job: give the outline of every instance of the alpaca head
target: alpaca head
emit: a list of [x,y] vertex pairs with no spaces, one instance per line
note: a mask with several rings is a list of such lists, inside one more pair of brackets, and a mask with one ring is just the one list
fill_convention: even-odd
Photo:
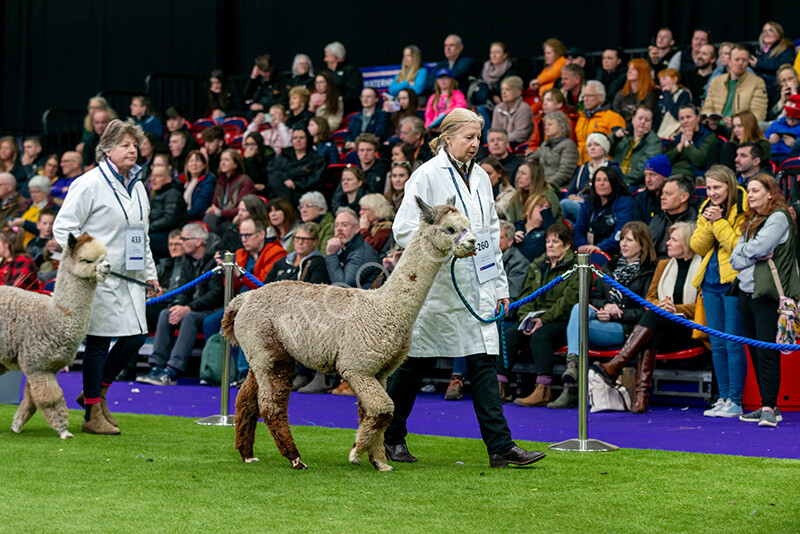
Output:
[[66,268],[75,275],[80,278],[89,279],[95,279],[100,282],[104,281],[111,269],[109,262],[105,260],[107,250],[105,246],[100,242],[87,234],[83,234],[76,238],[73,234],[68,235],[68,247],[64,254],[64,263]]
[[416,201],[421,211],[421,222],[420,231],[424,231],[429,242],[433,244],[436,249],[444,255],[452,253],[457,257],[461,258],[475,254],[476,239],[470,230],[470,220],[455,208],[455,197],[451,197],[445,205],[430,207],[417,195]]

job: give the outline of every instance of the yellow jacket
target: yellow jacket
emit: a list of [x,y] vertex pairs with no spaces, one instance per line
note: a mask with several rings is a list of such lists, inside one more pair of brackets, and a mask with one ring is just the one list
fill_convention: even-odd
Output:
[[[739,79],[736,87],[732,110],[733,115],[745,110],[750,110],[756,117],[758,121],[766,120],[768,101],[765,83],[758,75],[746,71]],[[706,115],[714,113],[722,114],[729,93],[728,86],[731,74],[727,73],[711,79],[702,111]]]
[[731,283],[735,280],[737,273],[730,265],[730,256],[741,235],[740,226],[749,207],[747,199],[747,193],[743,187],[737,186],[737,201],[725,218],[721,218],[713,223],[709,222],[702,214],[711,201],[707,199],[698,210],[697,228],[692,235],[690,242],[691,249],[697,254],[704,257],[692,284],[699,289],[703,281],[706,269],[714,250],[718,250],[719,273],[721,283]]

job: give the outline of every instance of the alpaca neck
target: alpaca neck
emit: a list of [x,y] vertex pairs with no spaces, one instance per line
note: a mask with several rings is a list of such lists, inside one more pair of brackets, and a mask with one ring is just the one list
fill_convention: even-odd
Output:
[[58,273],[53,294],[54,304],[73,312],[75,317],[90,316],[97,281],[78,277],[62,267]]

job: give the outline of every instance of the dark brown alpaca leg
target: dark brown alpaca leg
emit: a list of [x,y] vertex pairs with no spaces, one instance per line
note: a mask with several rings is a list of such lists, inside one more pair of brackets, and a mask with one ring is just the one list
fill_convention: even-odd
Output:
[[302,462],[291,432],[288,420],[288,405],[291,389],[291,385],[295,372],[296,363],[293,359],[289,358],[274,362],[272,366],[267,372],[261,384],[258,397],[261,416],[269,429],[280,453],[291,461],[293,469],[307,469],[306,465]]
[[56,377],[54,373],[39,373],[28,377],[28,382],[30,385],[30,394],[37,407],[42,413],[50,426],[57,432],[62,439],[66,439],[74,436],[67,430],[68,422],[68,413],[66,404],[62,390],[58,384]]
[[253,450],[256,428],[259,416],[258,395],[259,388],[253,370],[251,369],[236,398],[235,413],[235,447],[240,453],[244,462],[249,463],[258,461]]
[[30,387],[30,381],[26,380],[22,401],[21,401],[13,419],[12,427],[11,428],[13,432],[18,433],[22,432],[22,427],[33,415],[36,411],[36,406],[31,396]]
[[360,458],[367,451],[370,461],[378,471],[388,471],[393,469],[387,464],[383,442],[383,435],[385,430],[391,422],[394,406],[380,381],[376,378],[357,375],[349,375],[344,377],[353,389],[359,399],[359,426],[354,447],[350,451],[349,458],[350,462],[356,465],[360,464]]

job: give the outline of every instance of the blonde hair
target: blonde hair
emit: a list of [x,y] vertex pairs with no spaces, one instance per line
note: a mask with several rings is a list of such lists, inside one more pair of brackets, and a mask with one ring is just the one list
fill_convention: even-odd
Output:
[[668,232],[671,235],[674,230],[678,232],[679,239],[684,249],[684,251],[690,253],[689,259],[694,256],[694,252],[691,248],[690,243],[692,235],[696,228],[696,223],[692,222],[684,222],[675,223],[669,227]]
[[548,198],[543,194],[537,194],[539,195],[530,196],[525,203],[523,211],[526,217],[529,212],[536,206],[540,204],[546,204],[547,206],[552,208],[551,204]]
[[730,213],[731,208],[735,206],[737,201],[737,194],[738,182],[734,173],[731,169],[726,166],[718,164],[715,164],[708,169],[705,176],[706,180],[713,179],[719,182],[726,184],[728,189],[728,197],[725,208],[726,213]]
[[89,99],[87,106],[87,114],[84,119],[84,130],[91,132],[93,131],[92,118],[93,113],[91,110],[91,103],[94,101],[100,103],[102,110],[108,113],[110,121],[118,118],[116,111],[112,108],[104,97],[100,96],[94,96]]
[[412,63],[410,67],[403,65],[400,72],[397,77],[398,81],[414,81],[416,76],[419,71],[422,62],[421,57],[421,50],[416,45],[409,45],[404,48],[404,50],[408,49],[411,53],[412,59]]
[[483,117],[472,111],[464,108],[457,108],[448,113],[442,122],[440,128],[441,132],[439,136],[431,140],[429,145],[435,154],[440,149],[446,145],[445,136],[455,136],[462,128],[468,124],[475,123],[479,124],[481,130],[484,125],[484,121]]
[[360,199],[359,204],[362,208],[369,209],[380,220],[393,220],[395,216],[395,212],[387,199],[382,194],[372,193],[364,196]]

